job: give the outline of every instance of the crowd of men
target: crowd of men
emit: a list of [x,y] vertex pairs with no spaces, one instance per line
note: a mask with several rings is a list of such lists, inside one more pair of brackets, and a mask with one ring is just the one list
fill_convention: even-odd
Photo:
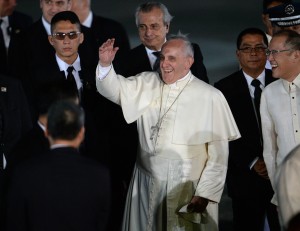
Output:
[[218,207],[225,185],[232,200],[233,230],[265,231],[296,230],[299,225],[300,201],[299,194],[293,187],[299,178],[298,167],[300,135],[300,3],[289,0],[264,0],[262,18],[266,27],[265,31],[256,27],[246,28],[236,36],[236,55],[240,68],[230,75],[223,77],[212,86],[209,81],[200,46],[182,34],[170,35],[170,27],[173,17],[166,6],[160,2],[144,2],[137,6],[135,13],[135,21],[141,45],[131,48],[127,32],[120,22],[94,14],[91,9],[91,0],[39,0],[42,15],[35,23],[30,16],[15,10],[16,0],[0,0],[0,229],[9,231],[28,230],[92,230],[128,231],[219,230]]

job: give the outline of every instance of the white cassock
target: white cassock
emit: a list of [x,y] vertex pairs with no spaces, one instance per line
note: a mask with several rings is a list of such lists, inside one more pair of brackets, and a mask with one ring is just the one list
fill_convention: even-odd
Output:
[[[156,72],[144,72],[134,77],[126,78],[116,74],[112,67],[109,73],[100,81],[100,70],[98,65],[97,70],[97,89],[105,97],[116,103],[121,105],[125,119],[129,123],[136,121],[139,134],[139,149],[136,163],[127,198],[122,231],[169,231],[182,230],[187,231],[204,230],[211,231],[218,230],[218,205],[223,191],[227,169],[228,153],[228,141],[239,138],[240,134],[226,100],[220,91],[193,76],[190,72],[185,77],[173,84],[165,85]],[[180,208],[189,203],[193,196],[200,196],[210,200],[206,210],[203,214],[189,213],[179,213]]]

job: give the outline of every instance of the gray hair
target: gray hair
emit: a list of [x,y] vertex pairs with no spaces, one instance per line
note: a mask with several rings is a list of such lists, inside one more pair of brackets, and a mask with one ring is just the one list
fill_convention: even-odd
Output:
[[173,17],[169,12],[166,6],[163,4],[159,2],[147,2],[140,4],[137,8],[135,14],[135,19],[137,27],[139,24],[139,13],[142,12],[149,12],[153,10],[155,8],[161,9],[161,10],[163,13],[163,20],[165,25],[169,24],[173,18]]
[[176,40],[182,40],[184,43],[184,49],[186,56],[194,57],[194,51],[192,43],[190,42],[187,36],[187,34],[183,34],[179,31],[177,34],[173,34],[169,36],[168,35],[167,41]]
[[300,50],[300,36],[297,32],[290,30],[281,30],[274,34],[272,38],[277,37],[283,36],[286,37],[285,45],[288,47],[292,48],[290,49]]

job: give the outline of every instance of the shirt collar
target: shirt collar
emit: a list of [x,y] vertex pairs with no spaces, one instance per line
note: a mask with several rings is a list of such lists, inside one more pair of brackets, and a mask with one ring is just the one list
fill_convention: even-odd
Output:
[[64,144],[54,144],[50,146],[50,149],[53,149],[65,147],[72,147],[70,145]]
[[37,121],[37,122],[41,129],[45,132],[46,128],[40,121]]
[[[65,62],[56,55],[56,60],[58,64],[60,71],[66,71],[67,69],[70,65]],[[77,72],[81,70],[80,62],[80,58],[79,55],[78,55],[76,60],[75,60],[73,64],[71,64],[73,66],[75,71],[77,71]]]
[[43,16],[42,17],[42,22],[45,29],[48,35],[51,35],[51,25],[47,22]]
[[300,88],[300,72],[297,77],[291,82],[288,81],[284,79],[282,79],[283,85],[286,91],[289,92],[289,86],[292,82],[293,83],[295,84],[297,88]]
[[[265,87],[265,70],[263,70],[263,71],[256,79],[260,81],[262,86]],[[254,78],[247,74],[243,71],[243,73],[246,79],[248,86],[249,87],[251,86],[254,87],[251,85],[251,81],[252,82]]]
[[168,84],[168,86],[172,89],[179,87],[181,85],[187,81],[185,80],[189,80],[192,79],[191,72],[190,70],[184,77],[179,79],[175,82],[171,84]]
[[1,23],[4,25],[10,26],[9,25],[9,21],[8,16],[5,16],[1,18],[3,22]]
[[91,28],[92,23],[93,19],[93,15],[91,11],[90,11],[87,18],[86,18],[82,24],[83,25],[89,28]]

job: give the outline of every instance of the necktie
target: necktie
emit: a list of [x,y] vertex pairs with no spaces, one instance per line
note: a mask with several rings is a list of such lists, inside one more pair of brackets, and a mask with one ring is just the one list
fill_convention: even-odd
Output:
[[67,74],[68,72],[67,77],[67,82],[70,83],[71,86],[74,90],[75,91],[78,93],[78,91],[76,81],[74,75],[73,76],[72,72],[74,69],[74,67],[73,66],[69,66],[67,69]]
[[155,71],[159,73],[160,73],[160,51],[157,51],[152,53],[153,54],[157,57],[155,62],[153,66],[153,71]]
[[3,32],[1,26],[1,25],[3,21],[4,20],[0,19],[0,73],[4,73],[4,74],[6,73],[7,65],[7,53],[4,40]]
[[260,109],[260,101],[262,89],[260,87],[261,82],[259,80],[255,79],[253,81],[252,79],[251,85],[255,87],[254,94],[254,101],[255,107],[258,123],[258,125],[261,131],[261,126]]
[[251,85],[255,87],[254,95],[254,99],[255,105],[257,112],[259,112],[260,104],[261,93],[262,91],[260,87],[261,82],[259,80],[255,79],[253,81],[252,79]]

